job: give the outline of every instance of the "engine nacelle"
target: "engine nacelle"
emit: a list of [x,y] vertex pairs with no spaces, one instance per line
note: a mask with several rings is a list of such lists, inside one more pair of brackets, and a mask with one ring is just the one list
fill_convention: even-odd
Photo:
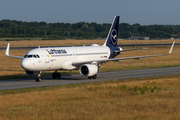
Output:
[[36,75],[40,72],[38,71],[29,71],[25,70],[26,74],[30,76],[38,76]]
[[84,76],[88,76],[89,77],[94,75],[97,74],[98,70],[98,66],[90,64],[83,64],[80,68],[79,70],[81,75]]

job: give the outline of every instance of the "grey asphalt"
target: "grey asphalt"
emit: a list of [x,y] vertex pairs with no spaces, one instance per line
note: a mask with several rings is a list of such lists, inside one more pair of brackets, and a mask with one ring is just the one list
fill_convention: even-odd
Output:
[[[170,46],[173,44],[171,43],[168,43],[164,44],[135,44],[121,45],[117,45],[120,47],[124,47],[137,46]],[[33,49],[38,47],[10,47],[10,50],[18,50],[29,49]],[[53,47],[68,47],[66,46],[50,46]],[[7,48],[3,47],[5,48],[0,48],[0,50],[4,50]],[[180,45],[180,43],[175,43],[175,45]],[[44,46],[45,47],[40,47],[42,48],[46,47]],[[47,47],[48,47],[48,46],[47,45]]]
[[42,82],[35,82],[35,79],[33,78],[12,79],[8,80],[0,80],[0,88],[1,92],[3,90],[17,89],[28,88],[38,87],[51,86],[57,85],[74,84],[81,83],[94,82],[101,81],[114,80],[118,80],[132,78],[148,77],[152,76],[156,76],[174,74],[180,74],[180,67],[169,67],[165,68],[156,68],[150,69],[132,70],[123,71],[107,72],[102,72],[97,74],[97,79],[89,79],[85,77],[83,77],[79,74],[62,76],[62,78],[60,79],[52,79],[51,76],[43,77],[42,78]]

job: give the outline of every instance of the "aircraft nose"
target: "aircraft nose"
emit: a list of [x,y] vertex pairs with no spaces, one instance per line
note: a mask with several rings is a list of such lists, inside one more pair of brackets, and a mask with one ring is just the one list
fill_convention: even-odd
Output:
[[21,65],[22,68],[28,70],[26,69],[30,68],[30,64],[27,60],[23,59],[22,58]]

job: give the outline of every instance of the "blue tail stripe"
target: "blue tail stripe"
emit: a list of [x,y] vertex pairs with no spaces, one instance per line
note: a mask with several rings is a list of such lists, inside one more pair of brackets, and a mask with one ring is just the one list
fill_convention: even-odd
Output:
[[119,19],[120,17],[119,16],[115,16],[114,20],[111,27],[108,35],[106,40],[105,45],[111,47],[117,46],[118,33],[119,23]]

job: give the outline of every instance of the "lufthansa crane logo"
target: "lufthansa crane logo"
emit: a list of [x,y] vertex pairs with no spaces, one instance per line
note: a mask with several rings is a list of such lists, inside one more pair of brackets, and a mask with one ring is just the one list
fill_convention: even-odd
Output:
[[117,32],[114,28],[111,32],[111,41],[113,45],[114,43],[114,46],[117,42]]

